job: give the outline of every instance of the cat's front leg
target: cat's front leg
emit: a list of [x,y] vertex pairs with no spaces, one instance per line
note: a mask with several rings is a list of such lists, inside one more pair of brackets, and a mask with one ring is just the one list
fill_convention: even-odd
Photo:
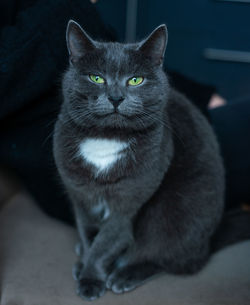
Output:
[[84,261],[85,261],[90,248],[93,241],[98,232],[98,228],[93,226],[82,227],[81,230],[78,225],[78,228],[79,234],[81,240],[76,243],[75,248],[75,254],[77,255],[78,259],[78,260],[74,265],[72,269],[72,274],[73,278],[77,281],[79,279],[80,275],[81,274],[84,267]]
[[93,224],[91,220],[81,204],[76,203],[74,206],[75,214],[75,218],[79,236],[80,240],[76,243],[75,248],[75,252],[78,258],[78,260],[74,265],[72,269],[72,274],[74,279],[77,281],[83,269],[86,258],[88,256],[89,250],[93,241],[99,230],[99,226],[97,224]]
[[126,249],[130,247],[133,241],[132,234],[132,227],[130,221],[118,215],[114,215],[100,227],[100,230],[94,239],[92,244],[88,251],[87,256],[83,257],[83,267],[78,277],[77,282],[78,286],[77,293],[83,298],[87,300],[93,300],[103,295],[106,290],[106,281],[109,274],[110,267],[112,264]]

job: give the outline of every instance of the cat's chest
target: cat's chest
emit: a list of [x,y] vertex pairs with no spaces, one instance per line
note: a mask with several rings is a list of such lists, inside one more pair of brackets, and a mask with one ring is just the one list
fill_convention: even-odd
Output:
[[97,138],[87,138],[82,140],[79,146],[79,155],[85,162],[90,164],[94,166],[99,174],[101,172],[108,171],[115,164],[121,159],[125,157],[127,148],[130,145],[126,142],[115,139]]

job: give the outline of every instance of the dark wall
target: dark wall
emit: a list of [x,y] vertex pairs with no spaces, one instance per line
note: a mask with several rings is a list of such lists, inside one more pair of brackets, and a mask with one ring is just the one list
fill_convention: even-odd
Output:
[[101,15],[102,18],[104,22],[108,25],[112,26],[116,33],[119,41],[124,41],[125,37],[126,14],[126,8],[127,0],[99,0],[95,5]]

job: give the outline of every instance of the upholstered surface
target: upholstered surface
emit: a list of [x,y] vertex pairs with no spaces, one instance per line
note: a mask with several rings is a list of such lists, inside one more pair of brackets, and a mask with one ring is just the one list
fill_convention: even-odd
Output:
[[[0,215],[0,273],[1,305],[77,305],[90,303],[79,298],[75,293],[75,284],[71,275],[71,268],[76,258],[73,250],[77,237],[75,230],[45,215],[38,209],[33,201],[27,194],[19,193],[3,206]],[[208,265],[198,275],[183,277],[168,275],[158,277],[132,292],[122,295],[116,295],[108,291],[105,296],[92,303],[102,305],[135,305],[192,305],[224,305],[250,305],[250,242],[245,242],[227,248],[213,256]]]

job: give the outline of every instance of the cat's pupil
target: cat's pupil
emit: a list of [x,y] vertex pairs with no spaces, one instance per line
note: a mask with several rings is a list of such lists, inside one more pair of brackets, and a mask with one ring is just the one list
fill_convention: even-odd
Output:
[[97,82],[99,78],[99,76],[96,76],[95,79]]
[[133,82],[136,83],[137,79],[138,78],[133,78]]

